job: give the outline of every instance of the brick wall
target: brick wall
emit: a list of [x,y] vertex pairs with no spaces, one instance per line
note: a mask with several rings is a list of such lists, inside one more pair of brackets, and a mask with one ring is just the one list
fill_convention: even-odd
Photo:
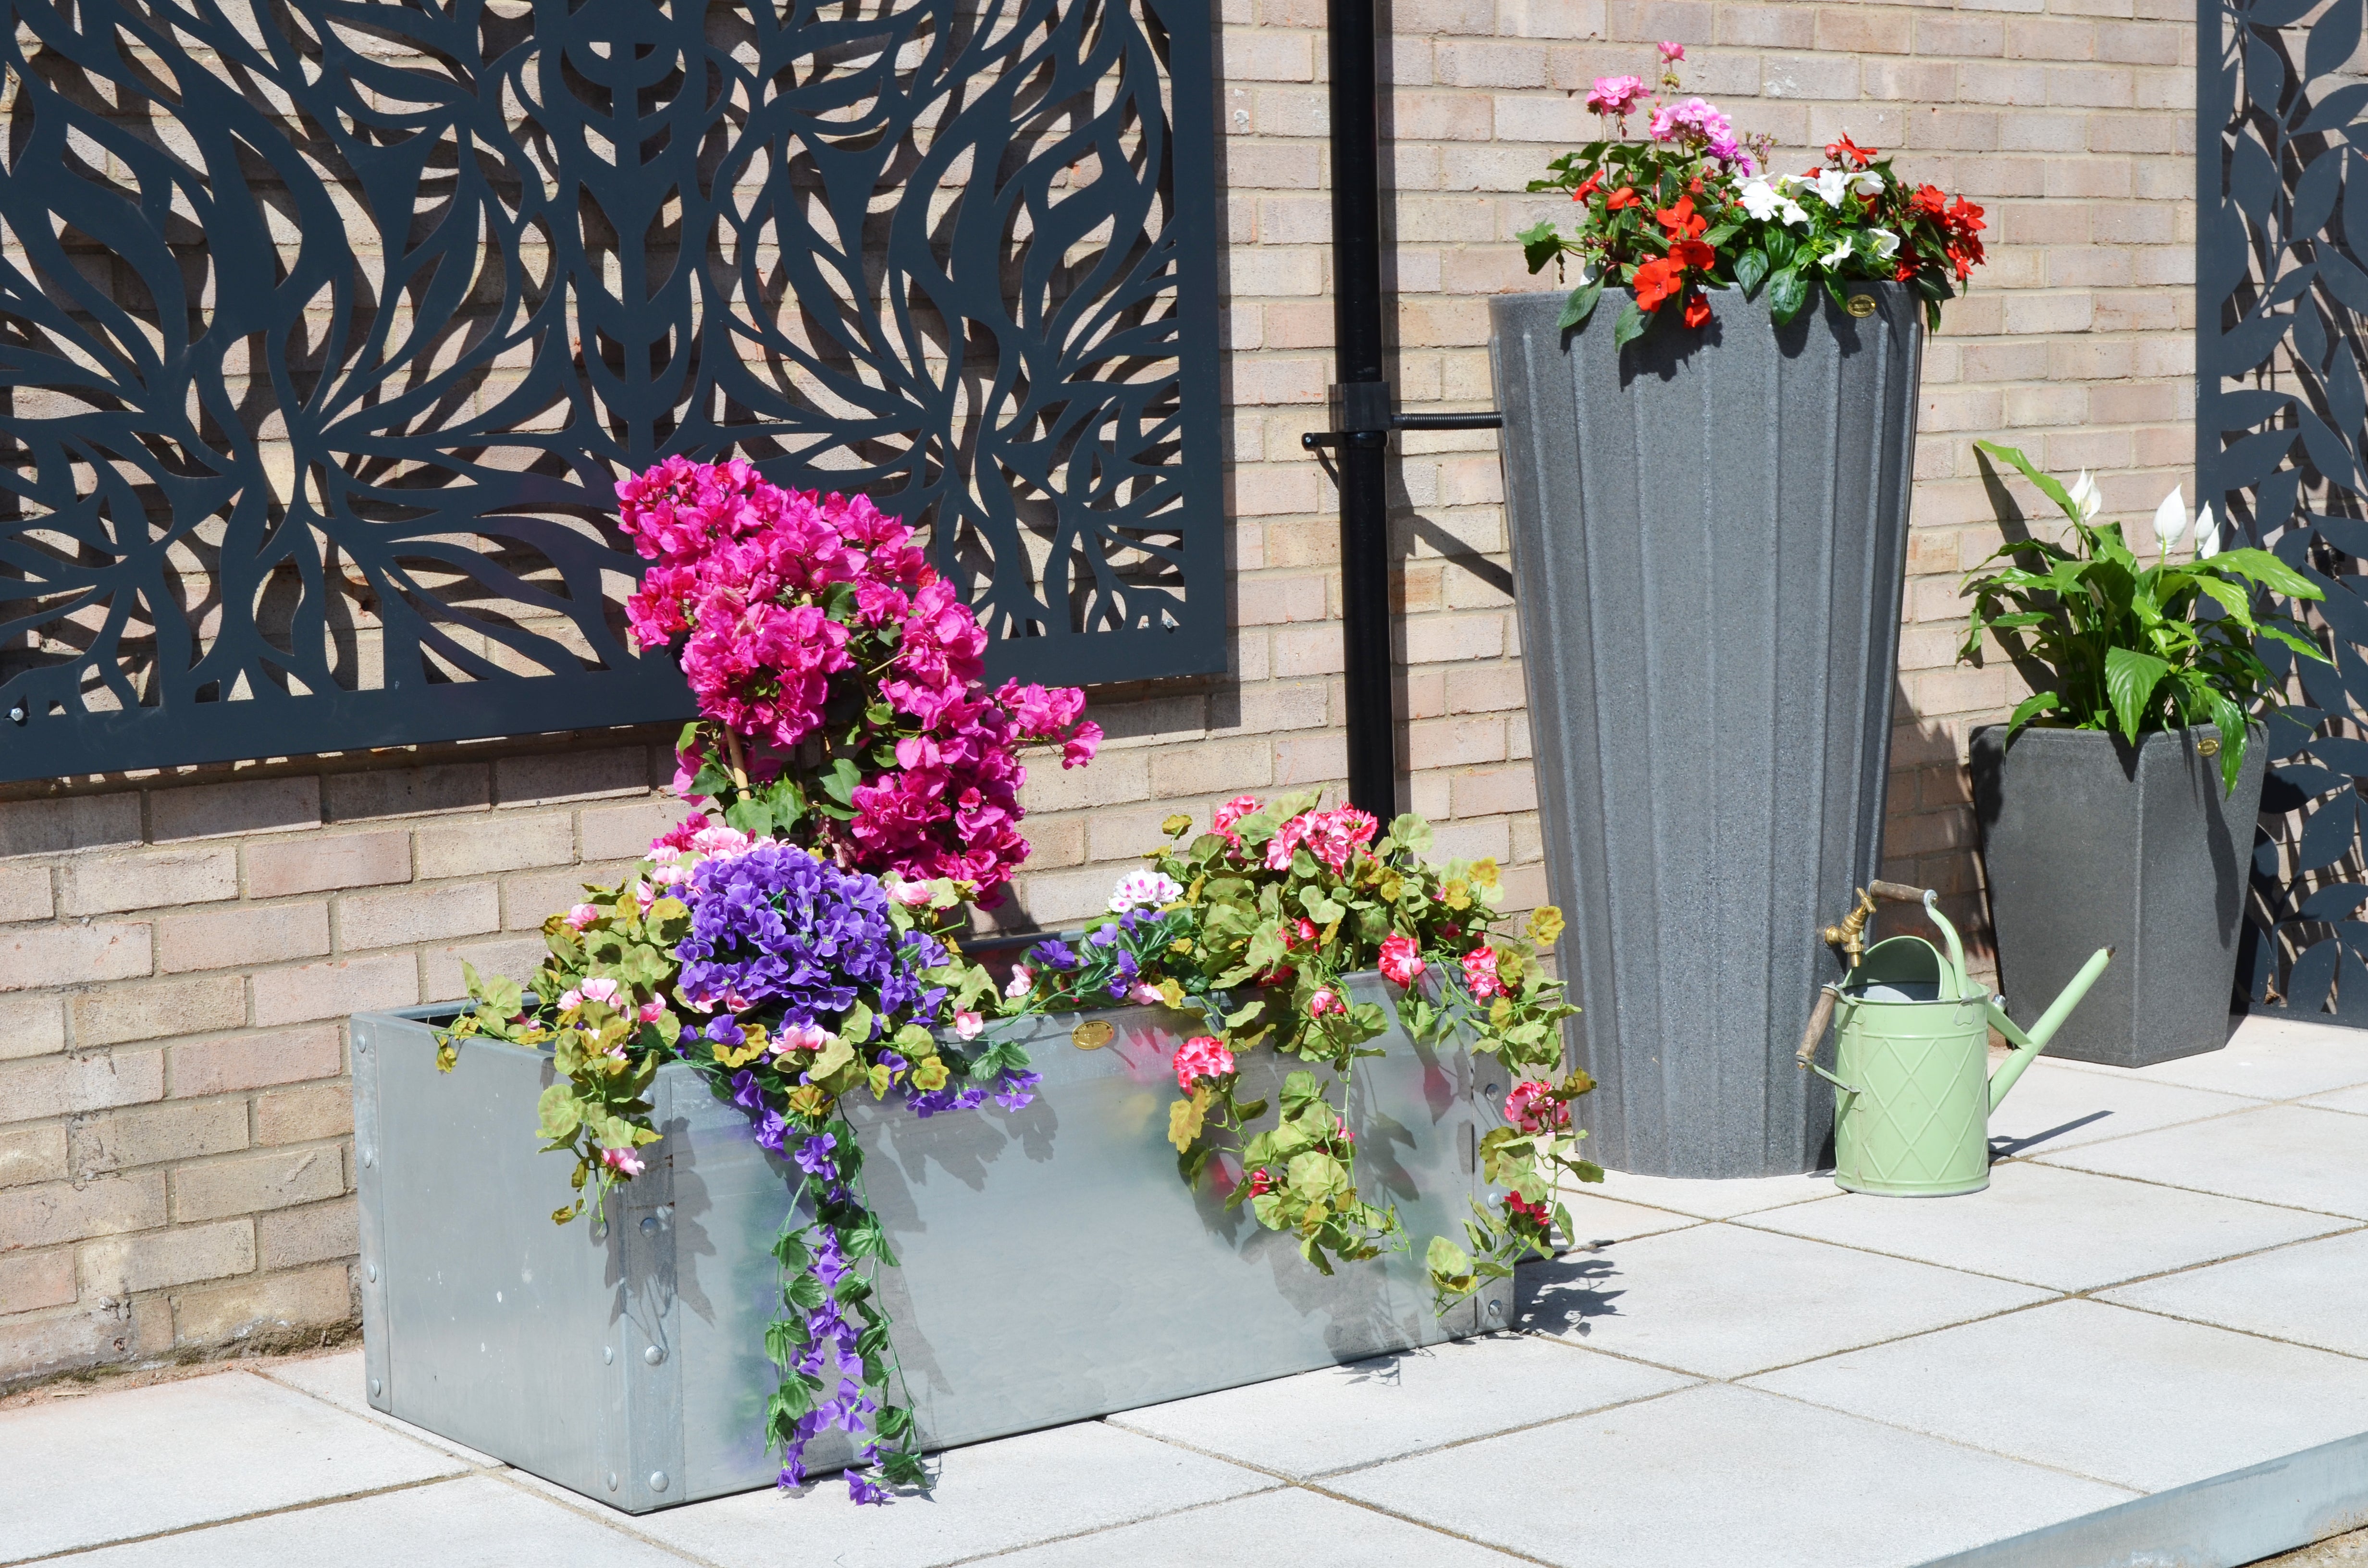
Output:
[[[522,975],[535,961],[534,926],[586,876],[621,866],[663,820],[664,738],[643,732],[0,792],[0,1381],[61,1367],[163,1355],[348,1317],[353,1224],[342,1014],[456,994],[461,959]],[[1688,85],[1781,142],[1779,166],[1804,166],[1836,132],[1901,153],[1900,171],[1970,195],[1991,211],[1991,262],[1928,349],[1886,871],[1944,888],[1978,929],[1963,737],[2015,696],[2009,673],[1957,668],[1957,575],[1998,539],[1972,438],[2006,438],[2055,468],[2096,467],[2113,512],[2144,516],[2184,469],[2190,449],[2192,10],[2180,0],[2009,0],[1998,5],[1613,4],[1589,0],[1393,0],[1388,145],[1397,314],[1392,374],[1408,408],[1489,406],[1485,295],[1530,287],[1512,234],[1546,210],[1520,188],[1551,156],[1594,133],[1578,102],[1595,74],[1646,71],[1655,39],[1686,42]],[[1223,0],[1232,664],[1227,678],[1097,695],[1112,742],[1091,769],[1066,773],[1040,756],[1029,790],[1035,856],[1005,923],[1057,925],[1092,911],[1165,815],[1242,791],[1336,783],[1344,774],[1334,492],[1297,437],[1319,426],[1329,363],[1322,0]],[[1505,861],[1518,903],[1545,896],[1494,436],[1412,435],[1394,449],[1407,800],[1440,823],[1443,848]]]

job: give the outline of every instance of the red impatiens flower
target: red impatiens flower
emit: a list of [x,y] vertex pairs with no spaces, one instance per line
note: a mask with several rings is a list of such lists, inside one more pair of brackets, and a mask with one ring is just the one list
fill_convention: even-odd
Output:
[[1913,210],[1918,215],[1938,221],[1941,220],[1947,204],[1947,199],[1940,188],[1928,183],[1917,188],[1912,197]]
[[1713,318],[1706,299],[1700,290],[1689,290],[1685,297],[1682,320],[1687,328],[1695,329],[1705,325]]
[[1825,150],[1829,158],[1849,157],[1857,168],[1864,168],[1870,165],[1879,154],[1879,150],[1856,146],[1845,132],[1837,142],[1827,143]]
[[1682,239],[1691,240],[1702,234],[1707,228],[1706,221],[1695,212],[1691,196],[1680,196],[1674,208],[1656,210],[1656,219],[1673,240]]
[[1632,282],[1638,309],[1649,312],[1656,311],[1663,302],[1683,287],[1683,267],[1667,257],[1655,257],[1642,264],[1637,269]]
[[1639,198],[1632,187],[1623,186],[1613,191],[1607,200],[1607,211],[1618,211],[1628,207],[1643,205],[1643,199]]
[[1668,254],[1671,260],[1682,267],[1697,269],[1706,272],[1715,264],[1716,253],[1709,244],[1698,239],[1678,239],[1671,244]]
[[1574,190],[1572,197],[1573,201],[1583,201],[1601,187],[1602,179],[1602,171],[1599,170],[1589,176],[1582,184]]

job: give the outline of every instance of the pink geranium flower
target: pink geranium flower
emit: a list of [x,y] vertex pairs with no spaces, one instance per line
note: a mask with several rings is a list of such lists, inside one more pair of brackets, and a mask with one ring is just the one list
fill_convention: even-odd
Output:
[[609,1170],[629,1177],[637,1176],[645,1171],[644,1162],[633,1149],[605,1148],[600,1151],[601,1163]]
[[1385,938],[1381,945],[1378,966],[1384,978],[1401,988],[1411,987],[1423,972],[1425,966],[1416,940],[1400,932]]
[[1173,1063],[1180,1088],[1190,1093],[1200,1080],[1220,1078],[1235,1071],[1235,1059],[1217,1037],[1201,1036],[1190,1038],[1177,1049]]
[[1597,77],[1585,102],[1585,108],[1599,114],[1624,117],[1647,95],[1647,85],[1641,78],[1632,75]]
[[1486,1000],[1506,993],[1497,971],[1497,954],[1491,946],[1483,945],[1465,954],[1461,961],[1467,985],[1475,1000]]
[[1505,1113],[1508,1120],[1525,1133],[1533,1133],[1553,1129],[1567,1128],[1571,1119],[1568,1103],[1552,1098],[1552,1085],[1540,1081],[1527,1080],[1517,1084],[1505,1101]]

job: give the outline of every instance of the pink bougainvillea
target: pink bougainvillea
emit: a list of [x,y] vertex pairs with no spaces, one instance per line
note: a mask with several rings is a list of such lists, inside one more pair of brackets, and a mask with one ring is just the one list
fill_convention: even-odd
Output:
[[[990,693],[982,683],[987,635],[952,585],[936,574],[905,523],[878,510],[868,498],[785,490],[742,460],[698,464],[677,456],[619,485],[622,528],[652,566],[626,608],[630,629],[641,647],[673,645],[708,725],[689,735],[677,790],[697,801],[722,801],[732,821],[791,837],[861,870],[969,882],[990,905],[1027,854],[1018,792],[1027,775],[1015,752],[1027,744],[1060,744],[1064,768],[1090,761],[1101,731],[1084,718],[1082,691],[1008,682]],[[734,847],[702,813],[656,846],[711,853]]]

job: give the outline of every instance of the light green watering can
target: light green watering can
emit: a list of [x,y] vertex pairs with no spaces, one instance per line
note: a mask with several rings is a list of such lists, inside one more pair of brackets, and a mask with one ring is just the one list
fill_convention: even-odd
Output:
[[[1988,1186],[1987,1118],[2106,968],[2113,949],[2099,949],[2027,1033],[2013,1023],[1998,1002],[1967,978],[1960,936],[1937,909],[1937,892],[1877,881],[1861,893],[1851,915],[1822,935],[1843,953],[1850,971],[1839,984],[1825,986],[1796,1055],[1800,1065],[1832,1082],[1836,1095],[1836,1185],[1849,1190],[1880,1195],[1937,1197],[1978,1191]],[[1861,937],[1878,898],[1918,903],[1944,938],[1946,956],[1921,937],[1893,937],[1864,949]],[[1987,1033],[1993,1026],[2016,1048],[1993,1074],[1987,1073]],[[1830,1073],[1812,1061],[1830,1019],[1837,1040],[1835,1069]]]

